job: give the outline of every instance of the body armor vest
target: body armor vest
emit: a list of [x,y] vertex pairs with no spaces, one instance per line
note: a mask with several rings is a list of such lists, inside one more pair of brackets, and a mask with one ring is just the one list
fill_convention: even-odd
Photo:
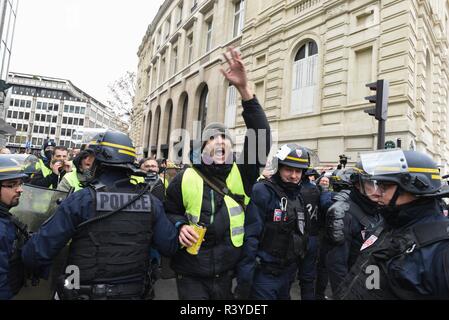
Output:
[[[337,291],[336,298],[346,300],[394,300],[401,299],[406,300],[415,299],[434,299],[438,297],[420,295],[417,290],[413,291],[403,287],[398,281],[389,275],[388,268],[388,263],[394,259],[403,259],[409,254],[426,246],[434,244],[440,241],[449,240],[449,221],[440,221],[417,225],[401,232],[388,231],[382,233],[377,241],[370,247],[364,250],[352,268],[350,272]],[[374,272],[379,272],[376,276],[379,282],[379,286],[375,287],[373,281]]]
[[280,209],[276,209],[272,214],[268,214],[264,229],[260,243],[260,249],[279,259],[282,265],[287,265],[292,263],[299,258],[303,258],[307,249],[307,239],[306,228],[308,225],[308,216],[305,212],[303,201],[299,194],[294,200],[288,198],[285,192],[276,184],[268,180],[264,180],[263,183],[274,191],[280,200]]
[[97,217],[116,210],[139,194],[122,191],[101,191],[90,188],[93,199],[95,214],[91,223],[87,222],[73,237],[69,253],[68,264],[78,266],[80,273],[80,285],[126,283],[130,281],[142,283],[142,292],[136,292],[136,296],[145,291],[144,285],[149,267],[150,246],[152,239],[152,208],[150,194],[143,194],[134,202],[123,209],[103,219]]

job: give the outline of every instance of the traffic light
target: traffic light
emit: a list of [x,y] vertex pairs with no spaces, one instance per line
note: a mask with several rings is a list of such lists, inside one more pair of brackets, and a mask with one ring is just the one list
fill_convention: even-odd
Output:
[[386,80],[379,80],[376,82],[365,85],[372,90],[377,92],[375,93],[377,94],[370,96],[364,98],[372,103],[375,103],[375,107],[363,110],[368,114],[375,117],[378,121],[382,120],[386,121],[388,116],[388,108],[389,86],[389,82]]

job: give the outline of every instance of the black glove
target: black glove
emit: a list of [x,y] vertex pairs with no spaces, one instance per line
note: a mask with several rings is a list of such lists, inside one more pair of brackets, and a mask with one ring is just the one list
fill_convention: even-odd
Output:
[[344,218],[346,213],[350,207],[349,203],[345,201],[337,201],[328,209],[326,217],[326,229],[327,235],[330,241],[337,245],[341,245],[345,241],[344,226]]

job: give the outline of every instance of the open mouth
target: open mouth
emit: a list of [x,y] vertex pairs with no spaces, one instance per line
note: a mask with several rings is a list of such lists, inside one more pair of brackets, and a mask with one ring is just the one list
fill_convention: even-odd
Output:
[[216,148],[214,151],[214,156],[217,157],[223,157],[225,156],[225,152],[224,148]]

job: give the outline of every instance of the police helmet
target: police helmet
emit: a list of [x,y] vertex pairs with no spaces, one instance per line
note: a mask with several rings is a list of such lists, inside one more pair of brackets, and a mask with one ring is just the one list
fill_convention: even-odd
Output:
[[278,165],[282,165],[306,170],[310,168],[310,159],[309,150],[296,144],[286,144],[279,149],[275,157],[277,160]]
[[437,196],[442,186],[440,172],[436,164],[431,157],[423,153],[416,151],[412,151],[392,150],[380,156],[374,157],[375,161],[373,161],[373,157],[369,156],[364,159],[362,154],[362,163],[366,171],[371,175],[370,179],[379,182],[389,182],[398,185],[402,190],[417,196]]
[[123,133],[115,131],[105,131],[107,132],[100,133],[96,135],[86,148],[87,150],[91,150],[95,155],[96,162],[100,163],[105,166],[120,167],[131,169],[135,169],[136,155],[136,151],[129,136]]
[[24,174],[23,168],[20,164],[12,159],[11,159],[10,155],[0,155],[0,181],[12,180],[17,179],[24,179],[28,177],[25,173]]

